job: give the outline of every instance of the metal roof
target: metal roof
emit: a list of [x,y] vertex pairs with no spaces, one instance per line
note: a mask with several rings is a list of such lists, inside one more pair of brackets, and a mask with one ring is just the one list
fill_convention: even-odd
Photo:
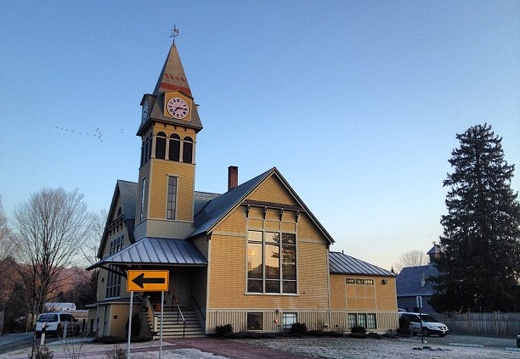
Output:
[[346,274],[367,275],[390,276],[394,277],[397,275],[392,272],[355,258],[346,254],[338,252],[329,252],[329,269],[330,273],[335,274]]
[[145,237],[118,252],[104,258],[86,270],[90,270],[105,265],[125,264],[126,265],[160,265],[207,266],[207,260],[193,243],[182,239],[151,238]]

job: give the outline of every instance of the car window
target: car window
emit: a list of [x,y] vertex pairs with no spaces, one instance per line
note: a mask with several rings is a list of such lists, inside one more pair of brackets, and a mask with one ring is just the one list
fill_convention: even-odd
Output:
[[56,322],[58,319],[56,314],[44,314],[40,315],[37,321],[42,323],[45,322]]
[[410,315],[409,317],[411,322],[420,322],[420,320],[418,316],[414,315]]
[[439,322],[436,319],[429,315],[423,314],[420,316],[423,321],[426,322]]

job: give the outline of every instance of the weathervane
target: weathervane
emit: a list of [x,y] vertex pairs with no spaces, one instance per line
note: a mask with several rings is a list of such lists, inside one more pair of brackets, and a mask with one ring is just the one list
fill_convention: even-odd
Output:
[[171,31],[170,37],[173,38],[173,43],[175,43],[175,39],[177,38],[179,34],[179,30],[177,29],[175,25],[174,26],[174,27]]

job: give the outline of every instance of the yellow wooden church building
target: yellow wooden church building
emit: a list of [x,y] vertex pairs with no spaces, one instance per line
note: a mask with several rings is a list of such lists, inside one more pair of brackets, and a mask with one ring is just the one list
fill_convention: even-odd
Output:
[[98,254],[99,262],[87,269],[99,269],[97,301],[89,310],[92,327],[97,336],[126,336],[125,328],[130,312],[126,280],[128,270],[166,270],[169,274],[169,285],[163,301],[157,292],[135,292],[132,311],[141,317],[143,335],[159,335],[161,304],[163,313],[162,333],[164,337],[214,334],[216,326],[232,324],[234,331],[279,332],[289,330],[294,322],[305,323],[308,329],[347,332],[354,326],[364,326],[368,331],[383,332],[397,327],[397,305],[394,273],[362,261],[343,253],[330,251],[334,240],[278,170],[274,167],[239,185],[237,166],[228,167],[228,191],[222,194],[195,191],[197,135],[203,127],[176,46],[173,42],[153,93],[144,95],[141,102],[142,114],[137,134],[142,139],[138,182],[117,181]]

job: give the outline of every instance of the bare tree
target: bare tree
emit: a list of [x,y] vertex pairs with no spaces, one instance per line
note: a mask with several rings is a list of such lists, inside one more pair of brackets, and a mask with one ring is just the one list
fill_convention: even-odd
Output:
[[405,267],[416,266],[420,266],[425,265],[429,263],[429,258],[423,251],[417,250],[412,250],[401,255],[398,262],[394,265],[395,269],[398,273]]
[[13,290],[13,280],[17,277],[13,267],[14,260],[12,256],[15,243],[15,236],[8,224],[8,220],[4,212],[0,197],[0,273],[3,273],[0,277],[0,311],[5,307],[6,303]]
[[104,209],[99,211],[99,213],[93,213],[90,215],[89,230],[89,236],[86,238],[81,247],[81,251],[84,257],[89,264],[93,264],[97,262],[97,255],[100,242],[104,232],[105,223],[107,219],[107,211]]
[[0,196],[0,261],[4,260],[13,254],[12,253],[15,244],[14,235],[10,227],[9,227],[7,218],[5,215]]
[[44,189],[32,195],[29,201],[21,205],[15,212],[16,228],[19,234],[18,247],[16,255],[18,267],[25,296],[23,301],[27,313],[34,315],[40,312],[49,294],[58,291],[60,272],[71,264],[87,234],[90,214],[86,211],[86,205],[83,200],[83,195],[76,191],[68,192],[61,188],[56,189]]

